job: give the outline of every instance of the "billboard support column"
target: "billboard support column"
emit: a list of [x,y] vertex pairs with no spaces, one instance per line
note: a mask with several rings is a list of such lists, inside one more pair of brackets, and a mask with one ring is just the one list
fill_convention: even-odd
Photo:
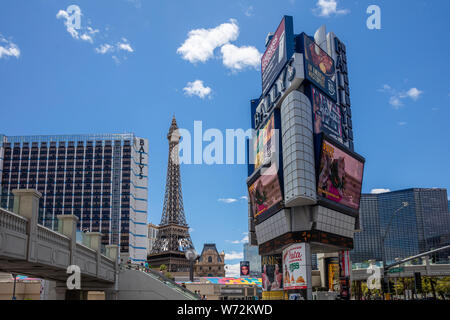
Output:
[[306,255],[306,272],[307,280],[306,278],[307,284],[307,292],[306,290],[307,295],[306,296],[307,300],[312,300],[312,256],[311,252],[310,245],[309,243],[304,243],[305,247]]

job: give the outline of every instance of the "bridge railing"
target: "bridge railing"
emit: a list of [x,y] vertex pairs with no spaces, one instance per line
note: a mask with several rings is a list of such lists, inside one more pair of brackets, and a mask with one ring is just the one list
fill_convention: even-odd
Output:
[[41,225],[37,225],[37,236],[38,240],[44,241],[52,244],[59,247],[68,248],[70,243],[70,238],[57,232],[50,229]]
[[13,231],[21,233],[26,234],[28,221],[27,219],[19,215],[9,211],[0,208],[0,227]]

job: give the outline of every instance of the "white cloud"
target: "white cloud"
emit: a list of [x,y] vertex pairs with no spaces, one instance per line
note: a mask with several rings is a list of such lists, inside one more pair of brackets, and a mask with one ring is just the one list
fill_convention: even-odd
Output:
[[130,52],[134,52],[133,48],[131,46],[126,38],[122,38],[122,42],[117,43],[117,48],[120,50],[122,50]]
[[247,67],[252,67],[256,69],[260,64],[262,55],[255,47],[249,46],[238,47],[232,44],[226,44],[222,46],[221,51],[223,59],[223,63],[226,67],[235,71],[241,70]]
[[[78,39],[79,39],[79,36],[78,31],[68,22],[71,20],[69,15],[67,11],[63,10],[59,10],[56,16],[57,19],[65,19],[64,24],[66,27],[67,31],[73,38]],[[81,8],[80,10],[80,15],[81,13]]]
[[[72,18],[67,11],[63,10],[59,10],[55,17],[58,19],[63,19],[68,33],[75,39],[85,41],[93,45],[95,41],[94,39],[95,35],[100,32],[99,29],[95,29],[90,26],[81,26],[77,29],[74,28]],[[131,45],[127,39],[122,37],[121,41],[117,41],[115,45],[113,41],[107,41],[110,43],[104,43],[96,46],[94,50],[97,53],[102,55],[111,54],[111,57],[118,66],[122,60],[126,60],[127,58],[125,54],[135,52]],[[103,38],[108,37],[107,35],[103,35]],[[107,26],[106,31],[110,30]],[[80,13],[81,15],[81,9],[79,9]]]
[[21,52],[19,48],[16,44],[11,41],[10,41],[5,38],[0,34],[0,59],[3,57],[8,57],[13,56],[11,57],[19,58]]
[[226,242],[234,244],[243,244],[248,242],[249,240],[248,235],[245,231],[244,234],[243,232],[244,236],[241,240],[226,240]]
[[254,15],[253,10],[254,10],[253,6],[249,6],[244,12],[244,14],[248,17],[250,17]]
[[236,202],[239,200],[232,198],[221,198],[217,200],[220,202],[227,203],[227,204]]
[[393,106],[395,109],[399,109],[400,107],[404,105],[403,100],[407,98],[409,98],[415,101],[417,101],[423,93],[424,92],[416,88],[412,88],[407,91],[399,91],[393,88],[387,84],[384,84],[381,89],[377,91],[388,93],[390,96],[389,100],[389,104]]
[[93,41],[92,37],[87,34],[82,34],[80,37],[81,40],[87,41],[91,43],[92,45]]
[[424,91],[421,91],[416,88],[411,88],[406,94],[407,96],[416,101],[420,96],[423,92]]
[[234,203],[240,200],[244,200],[247,201],[248,199],[248,197],[246,196],[241,196],[239,199],[235,198],[222,198],[218,199],[219,202],[228,203],[228,204],[230,203]]
[[106,53],[114,51],[114,47],[106,43],[101,45],[97,48],[95,50],[97,53],[102,54],[106,54]]
[[214,28],[208,29],[196,29],[192,30],[188,33],[188,37],[182,45],[177,49],[177,53],[181,55],[183,59],[187,60],[192,63],[199,62],[204,62],[213,57],[214,51],[217,48],[231,41],[236,40],[239,34],[239,28],[235,19],[230,19],[230,22],[222,24]]
[[205,87],[202,80],[196,80],[192,82],[188,82],[186,86],[183,90],[184,91],[186,95],[191,96],[195,95],[203,99],[204,98],[210,95],[212,91],[210,87]]
[[242,260],[243,258],[243,252],[239,252],[233,251],[230,253],[225,253],[225,260],[238,260],[238,259]]
[[390,189],[372,189],[371,192],[371,194],[378,194],[387,193],[391,191]]
[[338,5],[337,0],[318,0],[317,5],[317,7],[314,11],[320,16],[325,17],[329,17],[332,15],[344,15],[350,12],[348,9],[337,9]]
[[240,275],[240,263],[235,263],[237,264],[227,264],[225,265],[226,277],[239,277]]
[[408,123],[406,122],[398,122],[398,125],[400,126],[404,126]]
[[391,96],[389,100],[389,105],[390,103],[393,107],[398,108],[402,106],[403,106],[403,104],[400,98],[401,97],[395,96]]

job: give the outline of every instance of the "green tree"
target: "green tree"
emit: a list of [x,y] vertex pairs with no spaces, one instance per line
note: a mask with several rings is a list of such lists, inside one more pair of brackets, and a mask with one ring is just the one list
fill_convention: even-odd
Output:
[[174,276],[169,272],[166,272],[165,275],[166,277],[172,280],[174,280]]
[[163,271],[167,270],[167,266],[165,264],[161,264],[163,265],[160,265],[160,271],[165,272]]

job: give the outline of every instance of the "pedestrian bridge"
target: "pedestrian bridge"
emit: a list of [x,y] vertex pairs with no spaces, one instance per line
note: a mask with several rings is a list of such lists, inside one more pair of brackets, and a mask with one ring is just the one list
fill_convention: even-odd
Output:
[[[406,264],[399,267],[387,274],[387,278],[413,278],[415,272],[420,272],[422,276],[439,277],[450,276],[450,264],[431,264],[428,259],[424,259],[424,263],[415,265],[411,264]],[[368,277],[375,272],[366,268],[359,268],[357,269],[353,269],[351,279],[357,281],[367,281]],[[383,269],[384,268],[380,267],[380,274],[383,275]]]
[[[118,265],[118,245],[108,245],[103,254],[101,247],[101,234],[97,232],[90,232],[84,233],[82,243],[78,243],[76,237],[76,229],[78,218],[73,215],[58,215],[58,232],[52,230],[38,224],[39,204],[40,194],[34,190],[14,190],[14,207],[12,212],[0,208],[0,272],[18,274],[52,281],[52,286],[48,293],[48,299],[83,299],[88,291],[104,291],[106,299],[199,299],[196,295],[159,274],[147,270]],[[66,283],[69,276],[67,270],[72,264],[80,269],[81,281],[81,290],[68,290]]]

